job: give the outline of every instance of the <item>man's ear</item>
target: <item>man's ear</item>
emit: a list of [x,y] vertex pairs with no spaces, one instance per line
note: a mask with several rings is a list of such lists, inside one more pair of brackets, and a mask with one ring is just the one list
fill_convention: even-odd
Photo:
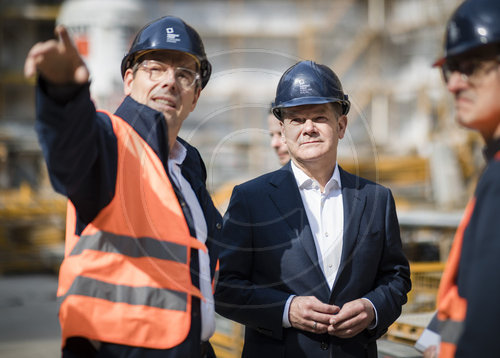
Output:
[[280,127],[281,133],[281,139],[282,143],[285,143],[286,145],[286,138],[284,132],[284,125],[282,120],[279,120]]
[[345,115],[341,115],[338,120],[338,135],[339,139],[342,139],[344,136],[346,131],[347,123],[347,116]]
[[127,96],[131,94],[132,90],[133,83],[134,79],[134,74],[133,70],[129,68],[129,69],[126,70],[124,77],[124,94]]
[[201,93],[201,88],[202,87],[198,86],[197,87],[194,94],[193,99],[191,110],[191,112],[195,109],[197,102]]

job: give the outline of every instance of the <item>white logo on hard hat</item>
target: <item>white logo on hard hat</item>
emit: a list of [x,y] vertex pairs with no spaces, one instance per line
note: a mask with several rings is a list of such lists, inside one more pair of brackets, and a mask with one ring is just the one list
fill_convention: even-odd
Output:
[[172,43],[176,43],[182,40],[180,38],[180,35],[176,34],[175,35],[174,28],[170,27],[168,28],[166,28],[167,38],[166,37],[166,42]]
[[299,88],[299,91],[301,95],[306,95],[310,93],[311,91],[311,89],[310,84],[306,83],[305,79],[301,78],[299,78],[295,80],[295,83],[298,84]]
[[460,37],[460,30],[455,21],[452,21],[450,24],[449,28],[450,38],[452,38],[455,42],[457,39],[459,35]]

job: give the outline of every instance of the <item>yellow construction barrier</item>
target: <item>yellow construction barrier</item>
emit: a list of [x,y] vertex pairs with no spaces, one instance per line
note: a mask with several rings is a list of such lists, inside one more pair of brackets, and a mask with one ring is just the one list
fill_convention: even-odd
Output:
[[412,288],[408,295],[408,302],[404,308],[404,312],[427,312],[435,310],[436,306],[436,298],[442,274],[445,266],[445,262],[412,262],[410,264]]
[[64,239],[66,199],[59,195],[54,194],[44,197],[33,191],[29,185],[24,182],[19,189],[5,190],[0,191],[0,274],[14,272],[57,271],[64,254]]
[[408,302],[403,308],[403,314],[389,328],[386,336],[390,340],[411,345],[414,344],[430,321],[436,309],[436,299],[440,281],[445,266],[445,262],[412,262],[410,265],[412,285],[412,289],[408,295]]
[[219,315],[216,315],[216,331],[210,340],[213,347],[218,358],[240,358],[242,352],[244,337],[244,326],[233,321],[227,319]]

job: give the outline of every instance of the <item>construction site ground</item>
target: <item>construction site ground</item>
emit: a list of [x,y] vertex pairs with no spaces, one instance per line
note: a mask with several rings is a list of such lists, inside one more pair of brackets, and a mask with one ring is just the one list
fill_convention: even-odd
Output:
[[60,356],[60,330],[57,317],[57,304],[56,299],[57,277],[53,275],[36,274],[38,275],[16,275],[0,276],[0,358],[52,358]]

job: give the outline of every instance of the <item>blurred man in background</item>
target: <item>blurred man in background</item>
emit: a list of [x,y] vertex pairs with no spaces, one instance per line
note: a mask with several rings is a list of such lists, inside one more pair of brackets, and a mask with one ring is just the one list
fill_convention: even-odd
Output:
[[36,127],[54,189],[69,198],[67,220],[65,257],[60,269],[58,299],[60,304],[59,315],[62,331],[63,357],[210,357],[214,355],[208,340],[215,330],[214,308],[211,283],[216,261],[214,251],[209,249],[221,226],[221,219],[205,187],[206,171],[198,151],[177,136],[184,121],[196,106],[201,91],[209,80],[211,69],[199,34],[179,18],[167,16],[150,23],[140,30],[122,62],[121,69],[126,97],[114,114],[96,111],[89,92],[89,73],[64,27],[55,28],[58,39],[36,44],[30,51],[25,62],[25,73],[28,77],[38,74]]
[[[467,0],[459,6],[447,24],[444,57],[436,62],[436,66],[440,66],[447,89],[454,96],[456,117],[460,125],[479,132],[486,143],[484,151],[487,165],[479,180],[474,196],[468,205],[455,237],[438,293],[438,316],[441,338],[438,357],[498,357],[500,349],[498,341],[498,327],[500,320],[500,306],[498,302],[500,295],[500,226],[499,222],[500,196],[500,2],[488,0]],[[437,347],[426,349],[425,357],[436,357]]]
[[284,165],[289,162],[290,158],[289,151],[288,153],[288,148],[283,137],[281,133],[281,127],[280,122],[275,116],[272,112],[272,108],[271,107],[267,118],[270,135],[271,139],[270,144],[275,151],[278,157],[280,165]]

